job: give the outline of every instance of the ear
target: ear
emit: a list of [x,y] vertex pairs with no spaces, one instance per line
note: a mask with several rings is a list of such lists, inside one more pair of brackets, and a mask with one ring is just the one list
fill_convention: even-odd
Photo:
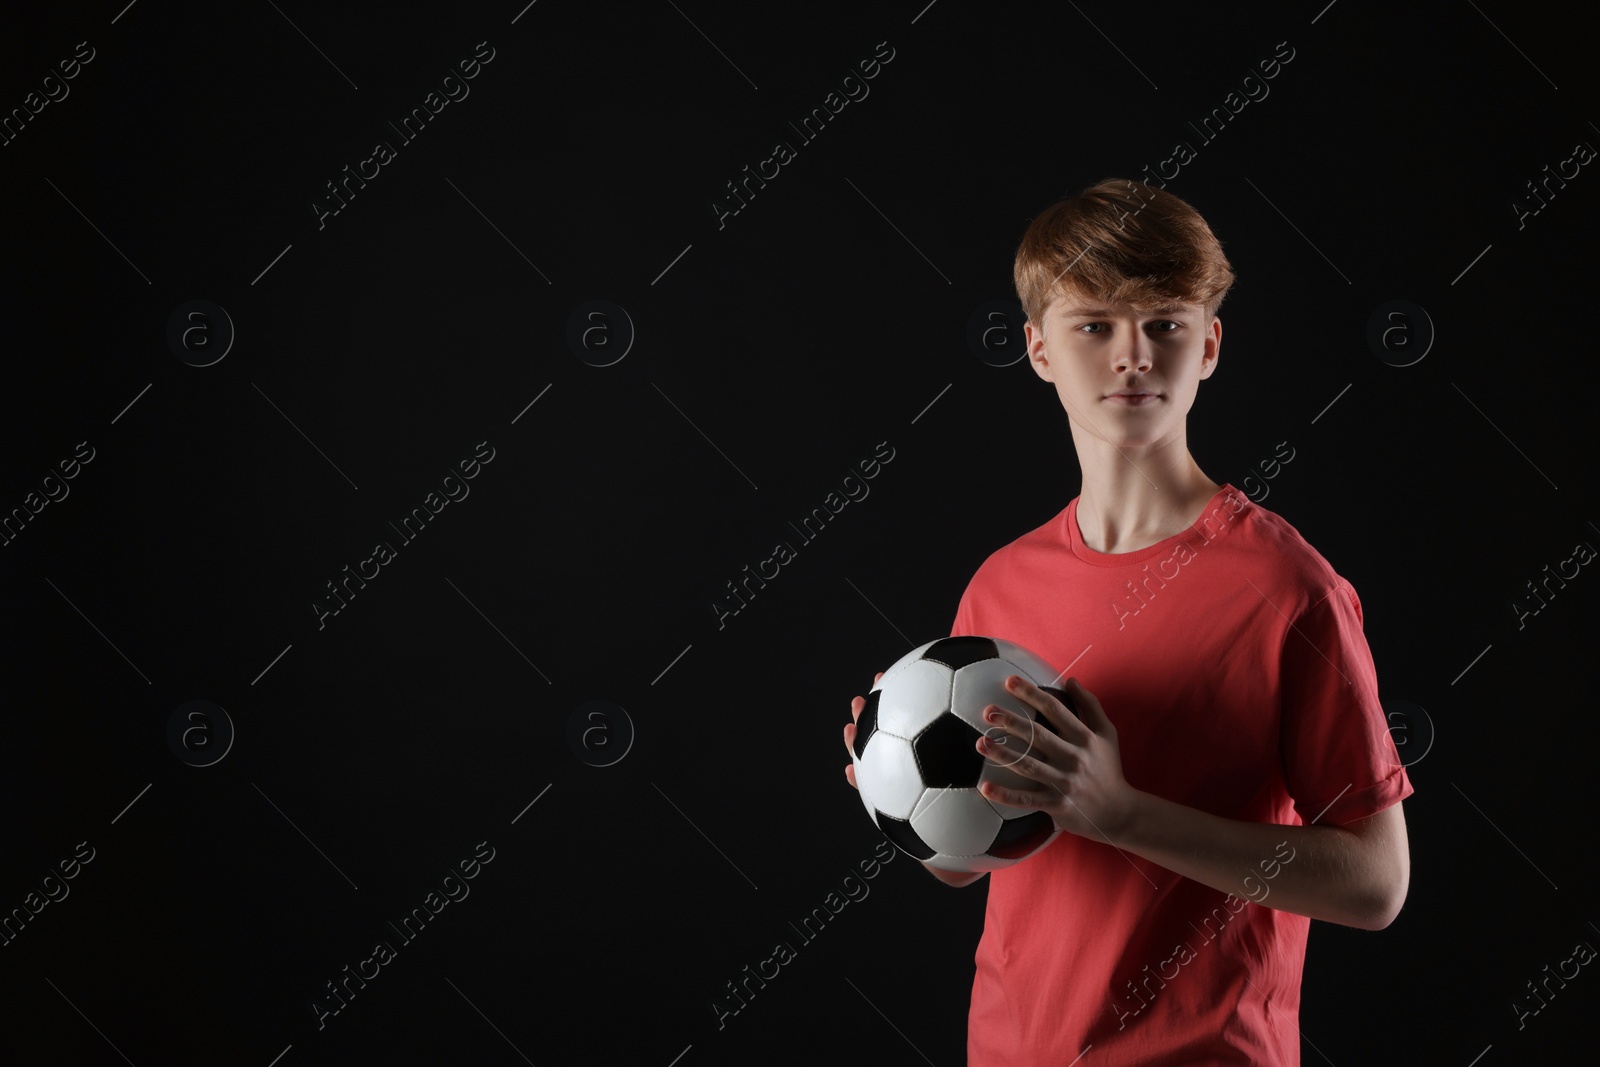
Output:
[[1034,371],[1042,380],[1054,382],[1047,360],[1045,340],[1042,329],[1037,328],[1030,318],[1024,324],[1023,329],[1027,355]]
[[1222,323],[1220,317],[1213,317],[1206,335],[1202,369],[1199,378],[1203,380],[1210,377],[1215,370],[1220,352],[1220,344],[1222,333]]

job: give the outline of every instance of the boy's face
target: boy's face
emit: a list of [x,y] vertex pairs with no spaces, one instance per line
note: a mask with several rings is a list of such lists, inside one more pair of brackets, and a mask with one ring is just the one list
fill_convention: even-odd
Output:
[[[1158,310],[1141,311],[1095,299],[1056,297],[1049,303],[1042,326],[1029,321],[1024,328],[1028,356],[1038,376],[1053,383],[1068,416],[1081,457],[1093,441],[1104,441],[1121,449],[1147,450],[1185,441],[1186,416],[1196,396],[1199,381],[1213,373],[1220,348],[1221,321],[1194,304],[1173,304]],[[1131,390],[1154,394],[1141,400],[1114,399],[1114,394]]]

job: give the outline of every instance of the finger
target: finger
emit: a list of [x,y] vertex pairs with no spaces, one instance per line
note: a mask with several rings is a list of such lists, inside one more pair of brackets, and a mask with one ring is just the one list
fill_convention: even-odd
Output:
[[846,765],[845,770],[845,775],[850,785],[855,788],[859,789],[855,780],[853,765]]
[[852,699],[851,710],[853,719],[858,721],[861,713],[865,705],[865,698],[859,695]]
[[1019,808],[1038,808],[1043,806],[1037,802],[1039,791],[1009,788],[1001,786],[991,781],[980,783],[980,791],[985,798],[996,803]]
[[991,703],[984,711],[984,738],[992,747],[978,744],[978,749],[990,763],[1007,768],[1016,769],[1016,763],[1029,755],[1037,755],[1039,763],[1060,763],[1070,757],[1066,742],[1040,725],[1030,717],[1024,717]]
[[[1047,777],[1077,764],[1077,758],[1068,751],[1050,753],[1041,745],[1000,732],[997,728],[990,728],[996,731],[995,735],[986,736],[978,742],[979,751],[988,760],[1026,778],[1043,783],[1047,782]],[[1046,736],[1047,731],[1035,731],[1035,739]]]
[[1056,734],[1067,743],[1081,746],[1087,742],[1090,732],[1083,723],[1053,695],[1044,691],[1025,677],[1018,675],[1009,675],[1006,680],[1007,691],[1023,701],[1025,705],[1038,711],[1055,729]]
[[989,743],[978,746],[987,758],[1001,765],[1011,767],[1017,758],[1028,753],[1048,731],[1039,729],[1031,719],[996,704],[992,704],[985,707],[982,740]]
[[1109,731],[1114,732],[1114,727],[1097,698],[1085,688],[1076,677],[1067,679],[1067,684],[1074,697],[1080,718],[1096,734],[1103,736]]

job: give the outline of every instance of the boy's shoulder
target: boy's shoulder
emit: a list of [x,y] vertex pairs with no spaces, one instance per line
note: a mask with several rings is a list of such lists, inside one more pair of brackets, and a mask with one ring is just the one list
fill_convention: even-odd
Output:
[[1241,528],[1240,546],[1244,551],[1264,556],[1284,577],[1297,579],[1311,587],[1323,591],[1343,580],[1325,556],[1282,514],[1240,494],[1238,498],[1245,502],[1238,516],[1245,521]]
[[[1354,587],[1287,517],[1239,493],[1245,505],[1238,511],[1238,536],[1233,538],[1226,562],[1228,571],[1248,575],[1256,589],[1285,619],[1296,619],[1336,594],[1348,599],[1359,615],[1360,603]],[[1229,538],[1218,538],[1217,544],[1228,544]]]

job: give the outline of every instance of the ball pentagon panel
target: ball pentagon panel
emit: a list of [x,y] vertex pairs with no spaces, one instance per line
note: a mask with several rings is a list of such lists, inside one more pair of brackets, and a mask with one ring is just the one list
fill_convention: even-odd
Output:
[[971,789],[977,787],[985,762],[985,756],[977,750],[976,744],[982,734],[966,721],[950,712],[943,712],[913,738],[912,746],[921,780],[926,787],[945,789],[963,787]]

